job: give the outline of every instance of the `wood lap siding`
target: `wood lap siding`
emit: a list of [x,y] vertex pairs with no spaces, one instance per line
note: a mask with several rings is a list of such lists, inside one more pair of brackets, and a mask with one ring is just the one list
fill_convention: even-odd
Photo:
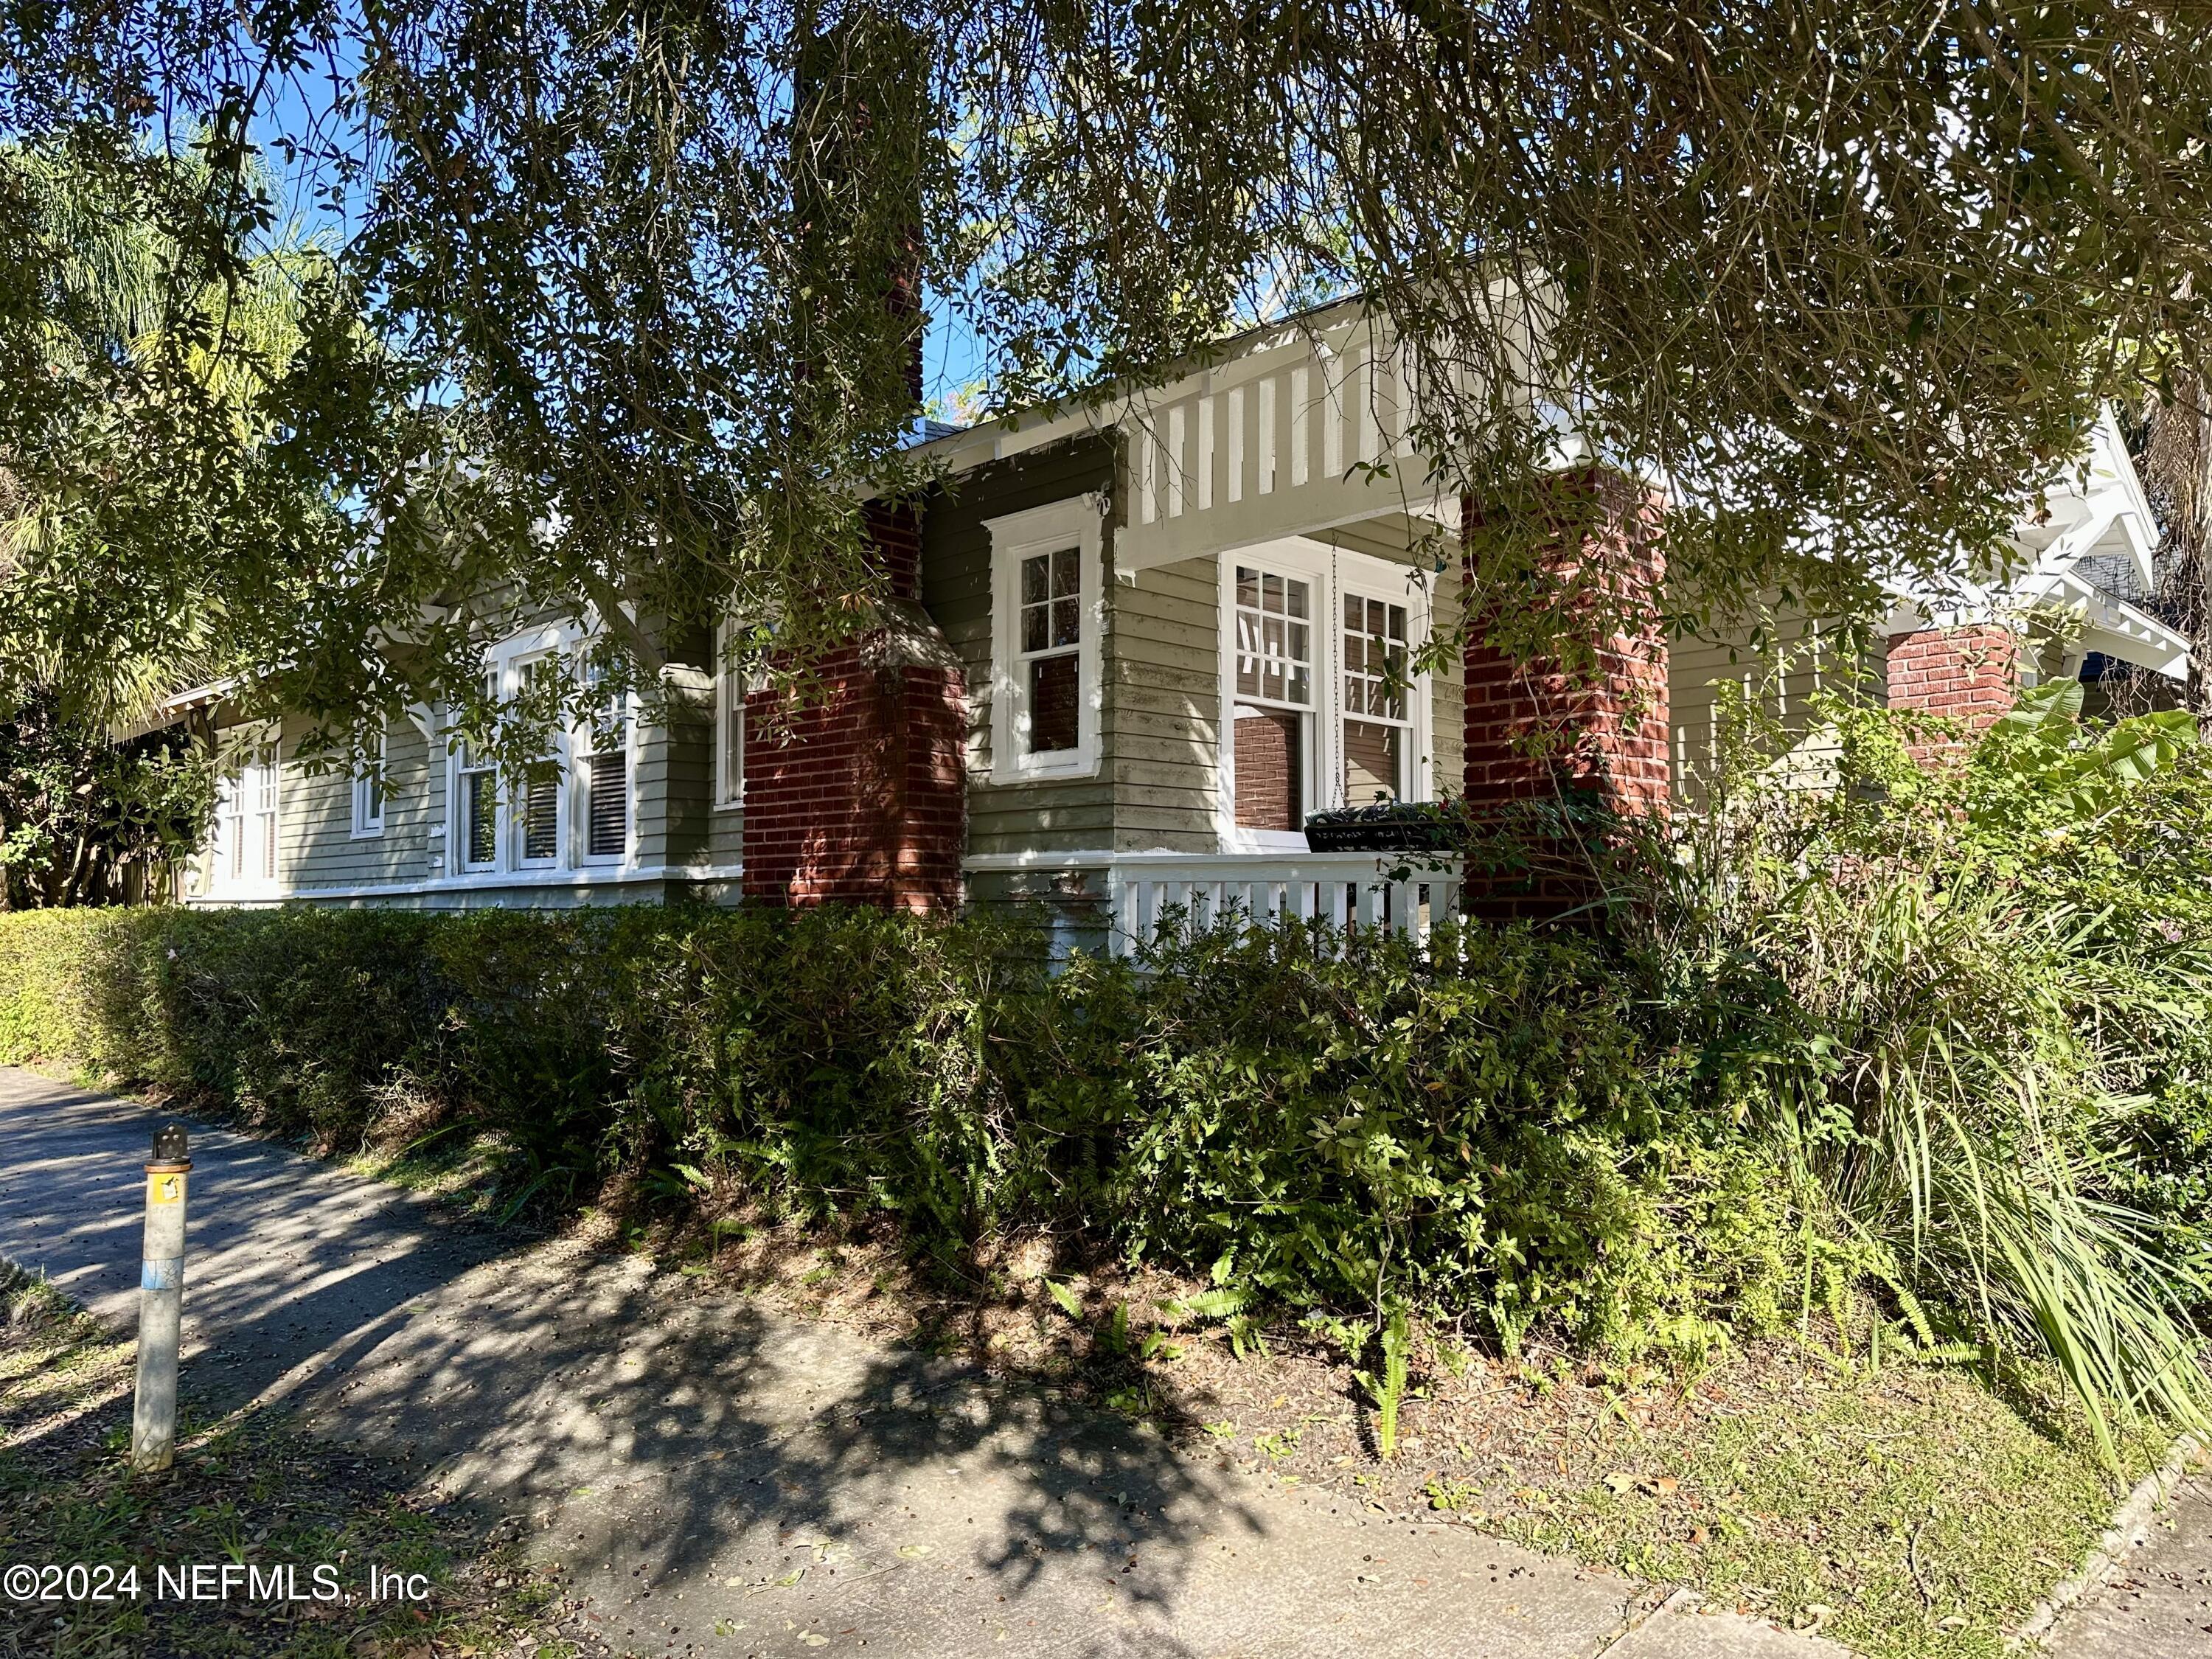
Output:
[[[1856,659],[1847,657],[1823,629],[1816,662],[1812,646],[1816,630],[1802,611],[1778,607],[1757,641],[1750,623],[1677,638],[1669,646],[1670,775],[1676,797],[1692,799],[1703,794],[1715,762],[1721,682],[1749,688],[1753,699],[1801,741],[1784,767],[1785,779],[1813,785],[1823,781],[1836,750],[1832,738],[1812,730],[1810,700],[1818,691],[1844,692],[1879,704],[1882,698],[1881,659],[1878,648]],[[1790,658],[1785,673],[1774,672],[1778,656]]]
[[[1466,721],[1463,654],[1455,647],[1448,662],[1432,673],[1430,750],[1432,763],[1432,794],[1459,794],[1462,783]],[[1449,638],[1456,636],[1463,610],[1461,587],[1457,579],[1431,579],[1431,628],[1435,635]]]
[[955,491],[933,503],[923,521],[921,590],[924,605],[962,661],[968,694],[968,850],[972,854],[1096,848],[1109,844],[1114,828],[1113,771],[1115,736],[1111,661],[1115,636],[1111,611],[1119,595],[1111,580],[1111,530],[1107,531],[1107,621],[1101,667],[1108,684],[1101,724],[1102,763],[1097,776],[998,786],[989,782],[992,683],[991,543],[985,520],[1111,487],[1115,459],[1109,439],[1087,437],[984,468],[961,479]]
[[293,758],[305,722],[287,722],[279,804],[280,880],[287,890],[423,880],[440,873],[430,857],[429,827],[443,819],[443,765],[431,766],[430,746],[411,720],[394,716],[387,727],[387,778],[383,832],[356,839],[352,836],[352,780],[341,769],[311,776]]
[[1167,849],[1211,854],[1218,850],[1219,678],[1218,562],[1210,556],[1139,571],[1132,582],[1109,581],[1105,661],[1107,732],[1105,767],[1116,792],[1110,845],[1117,850]]
[[641,726],[633,760],[636,773],[633,784],[636,862],[646,866],[708,863],[714,831],[711,808],[715,787],[714,712],[710,690],[672,688],[666,726]]

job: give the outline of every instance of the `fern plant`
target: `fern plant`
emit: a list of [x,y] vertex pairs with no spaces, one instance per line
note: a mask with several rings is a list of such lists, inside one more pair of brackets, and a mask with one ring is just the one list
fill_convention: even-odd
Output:
[[1364,1370],[1356,1371],[1355,1376],[1370,1395],[1375,1407],[1376,1445],[1380,1455],[1385,1462],[1395,1457],[1398,1439],[1400,1410],[1407,1390],[1409,1373],[1410,1330],[1407,1310],[1401,1303],[1394,1303],[1382,1324],[1379,1340],[1383,1368],[1379,1376]]

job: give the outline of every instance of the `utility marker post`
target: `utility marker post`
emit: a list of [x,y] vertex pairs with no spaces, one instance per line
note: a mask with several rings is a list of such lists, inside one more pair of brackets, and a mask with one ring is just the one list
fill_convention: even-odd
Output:
[[177,1124],[157,1129],[146,1169],[147,1184],[132,1443],[132,1468],[142,1473],[166,1471],[173,1466],[176,1426],[187,1175],[191,1167],[185,1129]]

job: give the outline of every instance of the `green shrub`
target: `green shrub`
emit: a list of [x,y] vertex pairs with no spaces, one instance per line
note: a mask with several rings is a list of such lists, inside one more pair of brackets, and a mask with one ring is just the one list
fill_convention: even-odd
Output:
[[1039,1207],[1060,1133],[1048,1098],[1030,1109],[1041,1054],[1064,1050],[1054,1012],[1076,1002],[1047,981],[1039,956],[1022,929],[977,917],[938,922],[827,908],[791,915],[753,910],[693,918],[657,940],[627,1019],[625,1043],[644,1060],[623,1127],[625,1155],[635,1161],[672,1150],[696,1166],[726,1165],[799,1212],[891,1211],[907,1216],[920,1238],[962,1241]]
[[1470,927],[1449,933],[1436,960],[1388,933],[1332,956],[1303,933],[1200,934],[1133,964],[1083,957],[1054,975],[1021,925],[978,917],[929,921],[866,913],[637,908],[444,915],[293,908],[265,911],[84,912],[0,919],[0,998],[13,1057],[63,1057],[329,1148],[356,1146],[393,1099],[432,1099],[514,1148],[524,1194],[554,1207],[580,1200],[617,1169],[697,1183],[720,1171],[797,1215],[895,1213],[916,1248],[954,1254],[998,1229],[1040,1224],[1292,1307],[1364,1310],[1405,1299],[1520,1341],[1536,1325],[1621,1354],[1706,1346],[1732,1325],[1771,1323],[1790,1223],[1776,1172],[1735,1142],[1730,1125],[1692,1122],[1680,1070],[1651,1052],[1621,979],[1592,941]]
[[89,1060],[106,1045],[101,1033],[93,1025],[86,976],[102,931],[134,913],[121,910],[54,909],[8,915],[0,927],[0,1062],[16,1064],[39,1060]]
[[1896,717],[1835,706],[1840,787],[1791,794],[1743,769],[1699,817],[1613,837],[1622,902],[1601,932],[1442,926],[1430,952],[1385,932],[1336,952],[1302,929],[1199,932],[1130,963],[1079,956],[1056,975],[1026,929],[1004,920],[674,907],[446,915],[342,910],[55,912],[0,917],[0,1058],[62,1058],[332,1149],[356,1146],[396,1104],[427,1101],[511,1150],[520,1197],[556,1211],[625,1172],[671,1198],[728,1182],[796,1217],[893,1216],[913,1249],[952,1258],[999,1231],[1030,1227],[1212,1279],[1218,1310],[1286,1309],[1376,1320],[1410,1307],[1518,1346],[1539,1333],[1613,1356],[1690,1355],[1826,1302],[1845,1329],[1869,1316],[1908,1348],[2039,1351],[2056,1360],[2096,1413],[2203,1414],[2191,1305],[2203,1296],[2212,1142],[2212,769],[2172,720],[2091,732],[2051,694],[1947,767],[1921,768]]
[[1443,932],[1433,962],[1402,935],[1370,939],[1338,957],[1294,929],[1243,937],[1209,934],[1158,954],[1133,1086],[1138,1105],[1115,1191],[1128,1248],[1250,1285],[1291,1304],[1380,1307],[1401,1296],[1431,1309],[1474,1315],[1510,1347],[1539,1323],[1624,1357],[1657,1345],[1686,1351],[1707,1347],[1731,1321],[1771,1324],[1789,1225],[1770,1166],[1705,1146],[1674,1072],[1649,1048],[1625,978],[1593,941],[1473,926]]

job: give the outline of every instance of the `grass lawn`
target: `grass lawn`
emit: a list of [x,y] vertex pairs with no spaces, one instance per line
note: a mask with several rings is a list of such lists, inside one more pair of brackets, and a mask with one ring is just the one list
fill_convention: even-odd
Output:
[[[1857,1379],[1804,1373],[1801,1386],[1748,1391],[1740,1408],[1626,1448],[1610,1479],[1560,1488],[1513,1509],[1496,1524],[1520,1541],[1610,1565],[1634,1576],[1694,1584],[1719,1603],[1775,1613],[1883,1659],[1994,1659],[2005,1651],[2004,1635],[2053,1584],[2075,1571],[2105,1526],[2119,1492],[2079,1437],[2055,1437],[1971,1377],[1954,1372],[1904,1368]],[[2149,1448],[2139,1441],[2127,1451],[2130,1479],[2147,1468]]]
[[1433,1346],[1417,1364],[1395,1458],[1377,1457],[1370,1401],[1342,1365],[1279,1341],[1268,1358],[1237,1359],[1221,1343],[1186,1339],[1181,1359],[1149,1367],[1148,1389],[1158,1409],[1199,1427],[1223,1459],[1392,1514],[1444,1518],[1644,1580],[1695,1586],[1716,1603],[1832,1636],[1875,1659],[1996,1659],[2034,1602],[2080,1566],[2124,1490],[2163,1452],[2163,1440],[2145,1432],[2123,1444],[2124,1477],[2108,1472],[2054,1389],[2032,1378],[2000,1393],[1968,1370],[1894,1363],[1876,1370],[1844,1365],[1814,1344],[1777,1340],[1724,1356],[1698,1376],[1619,1376],[1565,1360],[1511,1364]]
[[[429,1659],[431,1655],[559,1659],[601,1650],[577,1626],[581,1609],[556,1577],[523,1565],[510,1534],[410,1496],[401,1479],[342,1448],[295,1433],[276,1415],[240,1413],[198,1419],[186,1399],[176,1468],[165,1478],[134,1477],[127,1464],[133,1350],[43,1286],[0,1269],[0,1564],[107,1564],[120,1576],[135,1565],[138,1593],[109,1601],[10,1601],[0,1623],[0,1656],[265,1656]],[[234,1583],[228,1600],[159,1599],[159,1566],[228,1564],[268,1569],[289,1563],[299,1601],[283,1601]],[[366,1600],[370,1566],[426,1583],[424,1596]],[[317,1565],[331,1566],[340,1599],[313,1600]]]

